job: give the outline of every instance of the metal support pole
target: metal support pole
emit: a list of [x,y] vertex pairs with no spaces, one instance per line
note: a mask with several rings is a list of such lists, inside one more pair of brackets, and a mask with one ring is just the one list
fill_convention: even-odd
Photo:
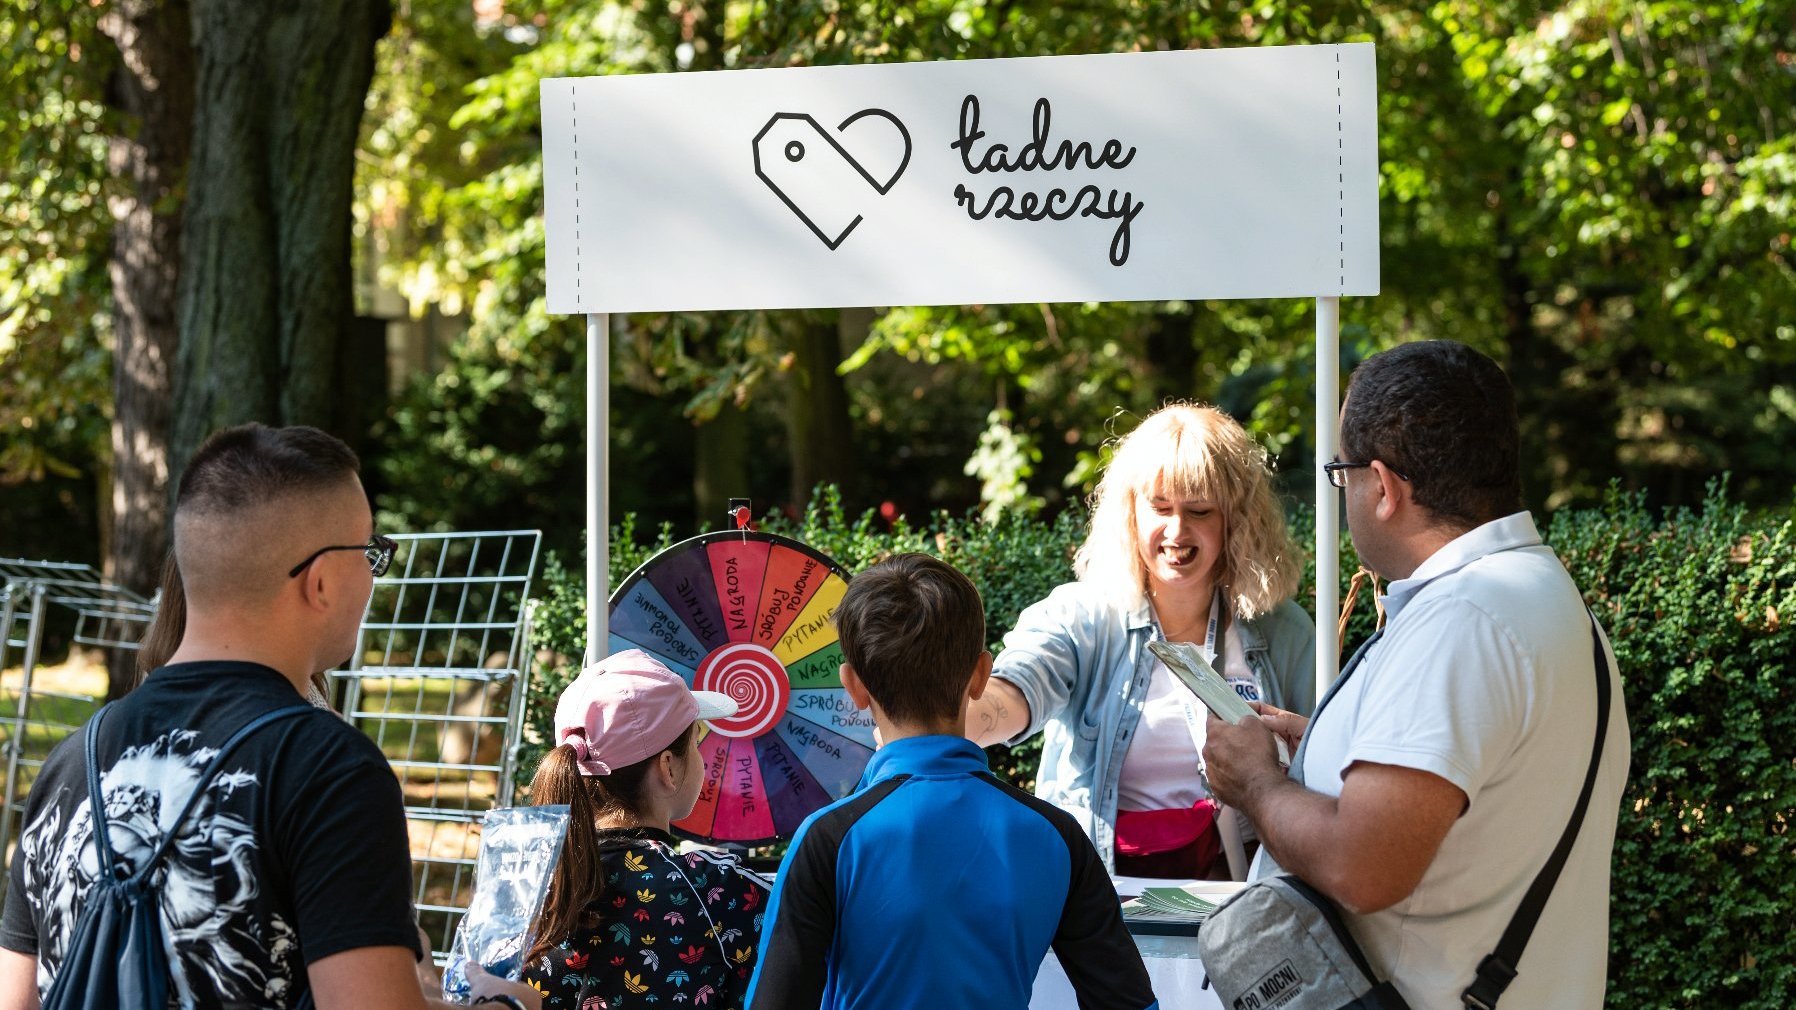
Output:
[[[6,779],[4,785],[4,800],[0,804],[0,854],[4,853],[11,840],[14,814],[23,817],[23,804],[19,795],[19,769],[26,741],[33,673],[38,657],[46,590],[41,584],[32,583],[27,586],[29,612],[27,632],[24,647],[20,693],[6,748]],[[6,633],[10,633],[10,614]]]
[[[0,786],[0,857],[4,856],[10,841],[12,810],[15,801],[16,763],[23,747],[25,690],[21,684],[15,719],[10,720],[5,742],[6,781]],[[19,583],[9,581],[4,587],[0,587],[0,671],[5,671],[19,595]],[[0,894],[4,889],[4,881],[0,881]]]
[[1339,297],[1317,297],[1316,306],[1315,412],[1316,416],[1315,465],[1316,635],[1316,696],[1319,701],[1337,676],[1339,663],[1337,624],[1339,609],[1339,502],[1337,490],[1330,483],[1322,465],[1333,460],[1339,445]]
[[540,600],[526,600],[517,638],[524,644],[517,664],[518,676],[513,680],[509,705],[507,712],[509,745],[502,754],[496,807],[512,806],[515,789],[515,774],[524,744],[523,728],[530,681],[536,652],[530,646],[534,631],[535,612]]
[[587,516],[587,646],[583,665],[590,665],[608,653],[609,542],[608,484],[609,394],[609,314],[599,313],[587,315],[587,425],[588,463],[586,477]]
[[0,588],[0,670],[6,669],[11,637],[12,635],[18,595],[16,584],[8,580],[6,585]]
[[42,630],[47,590],[45,586],[33,583],[29,589],[30,597],[28,627],[23,654],[20,715],[21,719],[27,717],[27,702],[35,668],[40,659]]

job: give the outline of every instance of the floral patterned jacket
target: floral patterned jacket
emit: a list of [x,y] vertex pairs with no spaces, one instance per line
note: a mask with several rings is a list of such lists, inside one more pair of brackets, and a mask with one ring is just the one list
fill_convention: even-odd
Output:
[[641,828],[600,830],[600,855],[605,871],[605,894],[588,905],[577,929],[525,970],[524,980],[543,994],[544,1010],[633,1010],[653,1004],[660,1010],[671,1010],[672,1006],[733,1010],[741,1007],[754,969],[770,881],[742,867],[733,855],[707,850],[679,854],[677,840],[664,832]]

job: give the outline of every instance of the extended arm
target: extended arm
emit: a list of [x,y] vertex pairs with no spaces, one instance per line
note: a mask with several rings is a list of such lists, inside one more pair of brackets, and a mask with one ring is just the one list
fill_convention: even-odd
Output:
[[988,681],[983,695],[968,704],[965,735],[981,746],[989,746],[1004,742],[1023,732],[1030,725],[1030,711],[1028,703],[1019,689],[1007,681],[994,677]]
[[[308,966],[308,977],[318,1010],[346,1010],[364,1007],[394,1008],[400,1010],[434,1010],[458,1006],[421,990],[421,976],[414,953],[403,946],[361,947],[324,957]],[[498,978],[472,964],[467,967],[473,997],[504,995],[514,997],[528,1010],[541,1010],[541,995],[527,985]]]
[[1271,731],[1257,719],[1233,727],[1211,716],[1204,753],[1211,791],[1223,802],[1243,811],[1255,825],[1263,843],[1283,869],[1298,875],[1347,908],[1362,914],[1388,908],[1413,892],[1453,824],[1467,806],[1467,796],[1456,786],[1433,773],[1387,764],[1356,762],[1347,770],[1339,798],[1315,792],[1287,777],[1277,764]]
[[[22,848],[13,854],[8,872],[9,885],[5,897],[4,914],[0,916],[0,938],[6,946],[0,948],[0,1010],[37,1010],[40,1002],[36,984],[38,942],[36,925],[30,912],[25,872],[28,855]],[[32,823],[39,802],[52,791],[41,787],[30,796],[33,802],[22,823]]]
[[1095,629],[1122,634],[1122,616],[1090,602],[1091,588],[1076,583],[1063,586],[1021,612],[1013,629],[1004,636],[1004,649],[997,654],[985,694],[969,705],[965,735],[982,746],[1012,741],[1064,713],[1082,677],[1094,675],[1091,657],[1102,650],[1091,640]]

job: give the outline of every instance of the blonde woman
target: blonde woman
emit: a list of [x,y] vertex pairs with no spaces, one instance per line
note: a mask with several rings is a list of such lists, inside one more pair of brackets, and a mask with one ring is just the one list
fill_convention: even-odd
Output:
[[1206,712],[1146,647],[1158,639],[1197,644],[1244,698],[1306,715],[1314,707],[1313,621],[1294,601],[1301,563],[1274,494],[1266,454],[1233,418],[1211,407],[1179,403],[1155,411],[1118,444],[1095,493],[1090,530],[1074,561],[1077,578],[1023,611],[996,660],[989,688],[968,713],[968,735],[981,744],[1017,743],[1041,731],[1045,736],[1035,792],[1079,818],[1105,861],[1119,875],[1203,879],[1222,868],[1215,812],[1200,770]]

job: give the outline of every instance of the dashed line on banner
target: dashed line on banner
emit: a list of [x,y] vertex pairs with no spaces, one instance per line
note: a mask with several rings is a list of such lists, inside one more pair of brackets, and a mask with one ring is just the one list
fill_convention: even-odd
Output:
[[581,240],[581,223],[579,185],[578,134],[577,107],[577,87],[570,86],[570,127],[573,170],[573,179],[575,230],[575,272],[576,304],[580,302],[581,268],[580,256],[583,244]]

